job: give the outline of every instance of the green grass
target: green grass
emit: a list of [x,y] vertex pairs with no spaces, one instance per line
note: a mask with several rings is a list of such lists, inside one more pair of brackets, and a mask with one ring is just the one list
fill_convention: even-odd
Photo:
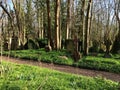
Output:
[[[67,65],[83,68],[98,70],[108,71],[109,72],[120,73],[120,58],[119,60],[120,55],[116,54],[117,55],[112,55],[112,58],[105,58],[101,57],[104,55],[102,54],[98,54],[98,56],[90,56],[84,57],[80,60],[78,62],[74,62],[74,59],[73,61],[71,53],[66,52],[65,50],[57,51],[45,52],[45,50],[43,49],[40,49],[36,50],[21,50],[11,51],[10,56],[18,58],[30,60],[34,60],[48,63],[52,63],[56,64]],[[3,52],[4,55],[8,55],[8,52],[4,51],[6,52]],[[66,57],[64,58],[61,57]]]
[[119,90],[120,87],[118,83],[113,81],[104,79],[99,77],[95,77],[95,78],[83,76],[71,74],[63,73],[58,71],[42,68],[37,67],[33,66],[23,65],[16,64],[3,62],[1,66],[0,66],[2,73],[0,77],[0,90]]
[[76,63],[76,66],[84,68],[92,69],[99,70],[108,71],[109,72],[120,73],[120,60],[112,59],[108,58],[110,59],[99,57],[100,58],[97,57],[90,56],[86,57],[78,61],[80,62]]

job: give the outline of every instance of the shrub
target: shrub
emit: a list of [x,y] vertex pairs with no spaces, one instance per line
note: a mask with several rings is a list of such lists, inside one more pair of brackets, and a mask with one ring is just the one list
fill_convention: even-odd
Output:
[[39,59],[40,61],[48,63],[52,63],[53,61],[51,57],[49,56],[43,56],[45,55],[39,57]]
[[36,40],[38,43],[40,48],[44,48],[47,44],[48,40],[46,39],[38,39]]
[[79,60],[78,64],[73,64],[75,65],[73,66],[78,65],[78,67],[86,68],[91,69],[100,70],[107,71],[111,72],[120,73],[120,63],[116,60],[112,60],[100,58],[98,58],[92,57],[94,58],[89,57],[88,58],[81,60]]
[[53,59],[53,63],[57,64],[66,65],[72,65],[73,64],[73,60],[72,59],[68,59],[67,57],[67,59],[58,57],[54,58]]
[[36,40],[29,39],[25,45],[24,48],[27,49],[38,49],[39,47],[38,42],[34,41]]
[[98,52],[99,50],[99,42],[95,40],[92,42],[93,46],[89,48],[89,52]]

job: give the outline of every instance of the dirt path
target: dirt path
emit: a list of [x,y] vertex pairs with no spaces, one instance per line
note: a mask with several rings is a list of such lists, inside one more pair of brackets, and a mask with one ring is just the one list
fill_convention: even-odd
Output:
[[32,65],[36,66],[43,67],[51,69],[60,71],[70,73],[82,75],[87,76],[95,77],[96,76],[100,76],[104,78],[110,79],[114,81],[120,82],[120,74],[116,74],[102,71],[91,70],[78,68],[69,66],[59,65],[44,63],[30,60],[26,60],[14,58],[12,58],[4,57],[3,55],[2,59],[9,62],[12,62],[20,64],[25,64]]

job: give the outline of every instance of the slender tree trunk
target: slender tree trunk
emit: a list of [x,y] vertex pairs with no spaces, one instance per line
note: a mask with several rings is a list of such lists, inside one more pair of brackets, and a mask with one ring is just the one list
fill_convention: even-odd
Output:
[[43,40],[44,36],[44,24],[43,26],[44,19],[43,21],[44,17],[42,12],[42,16],[41,21],[42,21],[41,26],[41,33],[42,37],[41,37]]
[[48,45],[44,48],[46,48],[46,51],[51,51],[51,21],[50,8],[50,0],[48,0],[46,1],[47,5],[47,12],[48,24],[47,34],[48,40]]
[[38,19],[38,30],[39,28],[38,33],[39,31],[38,36],[41,40],[42,39],[44,38],[44,31],[43,18],[44,20],[43,16],[43,12],[41,11],[39,16]]
[[88,55],[89,47],[89,38],[90,26],[90,22],[91,18],[90,20],[91,16],[91,10],[92,4],[92,0],[89,0],[88,5],[86,18],[85,23],[85,35],[84,48],[84,55]]
[[67,26],[66,35],[66,39],[70,38],[69,37],[70,25],[70,1],[72,0],[68,0],[67,3]]
[[74,0],[71,0],[71,4],[70,13],[70,38],[74,39],[74,37],[76,36],[75,33],[76,35],[75,24],[73,24],[75,21],[75,9],[74,11],[75,7],[74,4]]
[[60,33],[60,0],[56,0],[56,4],[55,13],[55,48],[56,50],[60,49],[60,35],[59,37]]
[[40,11],[38,11],[37,15],[38,27],[38,37],[39,39],[41,35],[40,34]]
[[82,0],[82,19],[83,25],[82,23],[83,34],[82,47],[82,51],[84,51],[84,46],[85,34],[85,14],[84,16],[85,12],[85,0]]
[[0,33],[0,40],[1,44],[0,42],[1,47],[0,45],[1,49],[1,57],[0,64],[2,64],[2,56],[3,48],[2,50],[3,45],[2,41],[3,43],[2,37],[4,36],[2,35],[4,27],[3,26],[4,22],[3,24],[3,20],[2,18],[2,23],[1,28],[2,26],[2,31]]
[[[62,44],[61,46],[62,42],[62,36],[61,23],[61,10],[60,11],[60,15],[59,19],[60,17],[59,22],[60,26],[59,33],[59,46],[61,50],[62,46]],[[61,0],[60,0],[60,4],[61,4]],[[61,9],[61,7],[59,8]]]
[[12,1],[14,7],[16,19],[17,23],[18,31],[18,40],[19,44],[17,45],[21,46],[22,33],[22,30],[20,21],[21,15],[20,16],[21,9],[20,5],[21,7],[20,2],[17,2],[16,0],[15,4],[13,0]]
[[50,8],[50,0],[45,1],[47,2],[47,13],[48,17],[47,15],[48,19],[48,32],[47,30],[48,36],[48,46],[50,46],[51,36],[51,21]]

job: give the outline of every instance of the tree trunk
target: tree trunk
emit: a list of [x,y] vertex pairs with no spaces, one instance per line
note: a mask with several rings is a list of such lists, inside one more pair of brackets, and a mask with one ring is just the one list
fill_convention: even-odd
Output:
[[42,11],[41,16],[41,24],[40,28],[41,26],[40,31],[40,36],[42,40],[44,37],[44,13]]
[[85,0],[82,0],[82,19],[83,25],[82,23],[83,34],[82,47],[82,51],[84,51],[84,46],[85,34]]
[[60,35],[59,37],[60,33],[60,0],[56,0],[56,4],[55,13],[55,49],[58,50],[60,49]]
[[70,1],[72,0],[68,0],[67,3],[67,26],[66,35],[66,39],[70,38],[69,37],[70,25]]
[[51,21],[50,8],[50,1],[49,0],[45,1],[47,2],[47,13],[48,17],[47,15],[48,19],[48,32],[47,30],[48,38],[48,45],[50,45],[51,35]]
[[47,49],[47,51],[51,51],[51,21],[50,8],[50,0],[48,0],[46,1],[47,5],[47,11],[48,23],[47,35],[48,37],[48,46],[46,47]]
[[85,23],[85,35],[84,48],[84,55],[88,55],[89,47],[89,38],[90,26],[90,22],[91,18],[90,20],[91,16],[91,10],[92,4],[92,0],[89,0],[88,5],[86,18]]
[[73,24],[75,21],[75,9],[74,11],[75,7],[74,4],[74,0],[71,0],[71,4],[69,5],[71,5],[70,12],[70,32],[69,30],[70,34],[69,37],[72,39],[74,39],[75,33],[76,35],[75,24]]

